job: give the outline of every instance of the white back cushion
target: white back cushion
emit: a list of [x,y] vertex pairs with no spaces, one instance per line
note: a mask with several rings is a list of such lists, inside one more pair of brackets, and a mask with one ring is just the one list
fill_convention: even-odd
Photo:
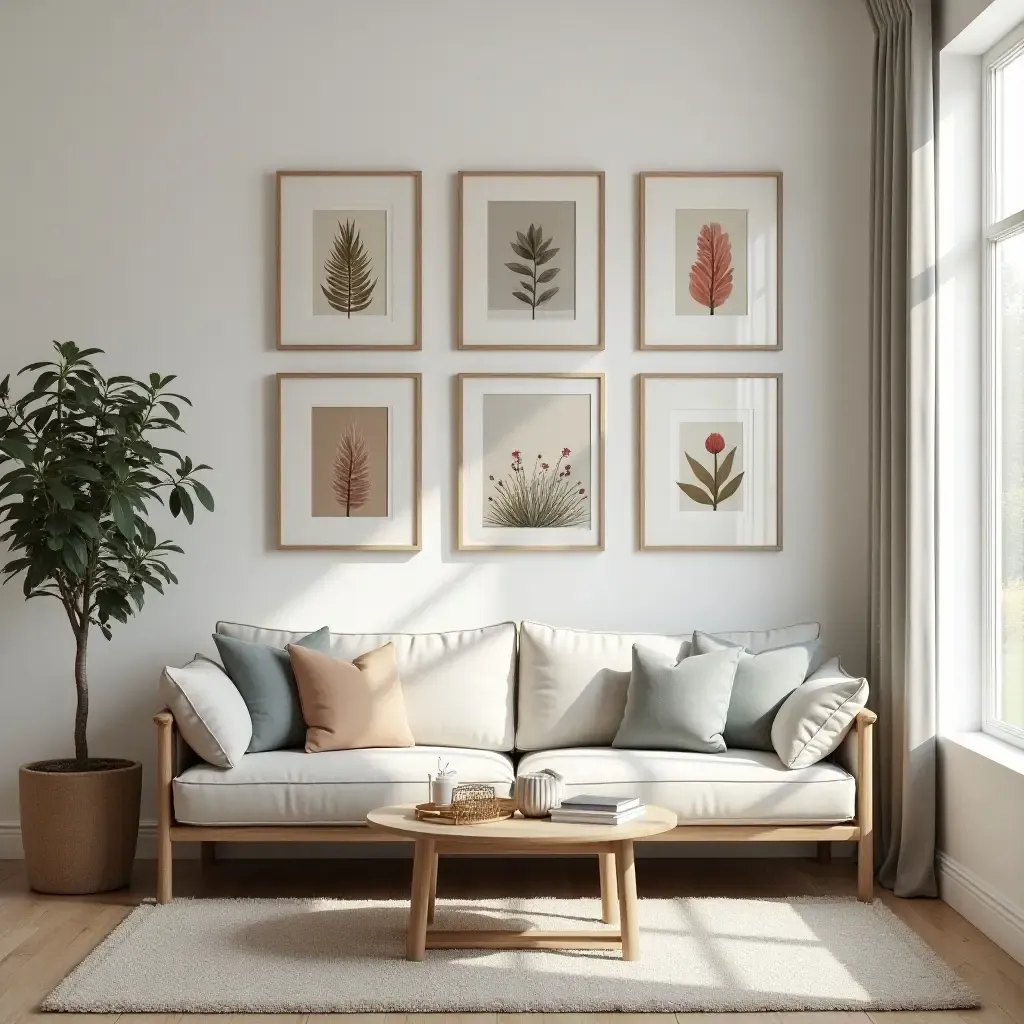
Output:
[[[537,750],[577,746],[610,746],[623,717],[631,669],[631,652],[634,644],[678,660],[688,655],[692,630],[675,635],[599,632],[554,627],[528,621],[521,624],[516,749]],[[715,635],[743,646],[753,652],[817,639],[821,628],[816,622],[763,631],[716,632]]]
[[[516,626],[511,622],[476,629],[441,633],[356,634],[352,633],[331,633],[331,656],[350,661],[358,655],[393,642],[409,723],[417,744],[463,747],[500,751],[514,749],[514,692],[516,649]],[[216,628],[219,634],[281,648],[309,632],[305,631],[290,632],[219,621]]]

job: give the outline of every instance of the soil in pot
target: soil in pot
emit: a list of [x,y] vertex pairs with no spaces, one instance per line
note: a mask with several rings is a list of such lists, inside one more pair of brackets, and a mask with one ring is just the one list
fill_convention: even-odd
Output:
[[35,762],[20,767],[19,784],[22,837],[29,885],[36,891],[54,894],[81,894],[108,891],[129,885],[138,832],[142,769],[141,763],[119,759],[57,760]]

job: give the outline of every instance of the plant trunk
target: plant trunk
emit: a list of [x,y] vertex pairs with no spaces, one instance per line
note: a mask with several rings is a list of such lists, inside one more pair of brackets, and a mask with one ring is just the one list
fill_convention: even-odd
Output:
[[86,666],[87,662],[88,624],[76,634],[75,679],[77,698],[74,735],[76,760],[83,761],[88,759],[87,725],[88,719],[88,691]]

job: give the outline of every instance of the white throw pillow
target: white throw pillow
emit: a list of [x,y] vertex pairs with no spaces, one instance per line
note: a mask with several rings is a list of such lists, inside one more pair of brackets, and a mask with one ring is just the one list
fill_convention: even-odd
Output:
[[814,764],[832,753],[839,747],[858,714],[866,706],[869,690],[867,679],[852,677],[842,669],[838,657],[827,662],[789,695],[776,714],[771,731],[772,745],[783,763],[790,769],[803,768]]
[[226,768],[235,767],[245,753],[252,738],[252,721],[247,707],[241,695],[221,666],[198,654],[194,660],[184,667],[165,667],[160,679],[159,692],[174,717],[183,739],[196,754],[209,764]]

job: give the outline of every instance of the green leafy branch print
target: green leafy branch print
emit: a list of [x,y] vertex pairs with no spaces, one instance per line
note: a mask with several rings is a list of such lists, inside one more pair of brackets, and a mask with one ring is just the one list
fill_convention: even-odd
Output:
[[536,309],[559,292],[558,286],[545,289],[538,294],[538,286],[550,283],[561,270],[557,266],[538,272],[538,268],[549,262],[561,250],[552,247],[553,237],[543,239],[543,226],[531,224],[526,233],[516,231],[517,240],[510,243],[515,254],[529,263],[509,262],[505,264],[508,269],[525,280],[519,280],[519,289],[513,291],[514,297],[531,307],[531,319],[536,320]]
[[352,313],[364,310],[371,304],[377,278],[370,280],[372,269],[372,260],[365,248],[354,220],[346,220],[343,226],[339,221],[339,232],[335,237],[331,251],[324,265],[328,283],[320,286],[330,306],[350,318]]
[[733,446],[719,465],[719,456],[726,446],[725,438],[720,434],[713,431],[705,440],[705,449],[713,458],[713,469],[710,471],[688,453],[684,453],[694,476],[702,486],[677,481],[677,487],[695,503],[711,507],[713,511],[717,511],[720,504],[730,498],[739,490],[744,476],[742,471],[730,479],[737,447]]

